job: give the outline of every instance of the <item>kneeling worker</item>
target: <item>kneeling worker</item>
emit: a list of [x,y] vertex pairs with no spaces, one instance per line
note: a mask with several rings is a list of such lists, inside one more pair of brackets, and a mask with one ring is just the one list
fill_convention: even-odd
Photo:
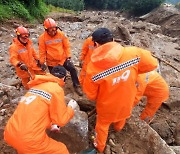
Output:
[[4,138],[7,143],[17,150],[18,153],[42,153],[49,154],[58,153],[67,154],[69,153],[66,146],[63,143],[55,141],[46,134],[46,129],[51,127],[52,124],[56,124],[61,127],[67,124],[74,115],[74,109],[78,104],[74,101],[70,101],[67,106],[64,100],[64,90],[60,87],[64,84],[63,80],[66,75],[66,70],[61,66],[57,66],[52,69],[52,74],[40,75],[35,75],[35,78],[28,83],[30,89],[21,100],[18,105],[15,111],[9,120],[6,126],[4,133]]

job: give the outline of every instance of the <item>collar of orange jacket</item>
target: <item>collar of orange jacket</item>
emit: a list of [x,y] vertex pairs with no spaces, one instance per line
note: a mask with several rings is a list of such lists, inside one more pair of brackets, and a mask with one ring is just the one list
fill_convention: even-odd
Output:
[[50,36],[47,31],[44,32],[45,38],[46,36],[49,40],[49,38],[55,38],[59,36],[57,35],[61,34],[61,32],[58,28],[57,31],[57,32],[55,36]]
[[28,82],[28,83],[29,88],[33,88],[32,87],[46,82],[55,82],[59,84],[59,86],[62,86],[60,87],[64,86],[64,81],[63,80],[56,77],[49,73],[44,74],[46,75],[35,75],[35,78],[32,80]]
[[121,58],[123,51],[122,52],[123,47],[119,44],[115,42],[110,42],[100,46],[94,50],[92,55],[91,58],[92,63],[96,66],[102,68],[107,68],[117,65],[120,58]]
[[[13,42],[18,45],[23,46],[25,46],[16,38],[18,37],[14,38],[13,37]],[[27,43],[27,45],[30,44],[32,44],[32,41],[29,39]]]

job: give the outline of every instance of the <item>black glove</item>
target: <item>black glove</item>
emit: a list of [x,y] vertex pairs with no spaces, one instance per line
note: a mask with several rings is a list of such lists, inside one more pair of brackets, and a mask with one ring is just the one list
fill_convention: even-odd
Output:
[[79,63],[79,67],[82,68],[84,61],[80,61]]
[[48,67],[44,64],[40,64],[41,66],[39,67],[43,70],[41,71],[45,71],[47,68]]
[[41,67],[40,61],[38,60],[36,60],[36,63],[38,67]]
[[28,71],[28,70],[27,66],[23,63],[19,66],[21,70]]

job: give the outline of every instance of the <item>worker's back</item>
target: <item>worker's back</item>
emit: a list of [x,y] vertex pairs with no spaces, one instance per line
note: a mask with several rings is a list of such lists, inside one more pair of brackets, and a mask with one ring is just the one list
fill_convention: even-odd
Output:
[[73,112],[72,108],[66,106],[64,99],[64,93],[62,88],[58,84],[59,79],[49,74],[45,76],[37,75],[34,80],[30,82],[33,84],[30,84],[31,88],[20,101],[17,108],[12,116],[9,120],[6,126],[4,136],[6,142],[12,146],[20,151],[31,152],[38,152],[37,150],[41,150],[44,149],[45,151],[51,139],[47,135],[45,131],[50,127],[52,123],[57,124],[60,126],[64,126],[73,116]]
[[[90,99],[96,100],[96,108],[97,106],[98,117],[105,119],[108,121],[115,121],[126,118],[130,116],[133,105],[134,99],[136,92],[136,80],[138,73],[141,73],[153,70],[157,67],[157,61],[151,56],[150,52],[136,47],[123,47],[117,43],[111,42],[103,45],[99,47],[94,51],[92,55],[90,64],[88,65],[87,72],[87,76],[84,87],[87,95]],[[90,86],[89,83],[93,82],[94,84]]]

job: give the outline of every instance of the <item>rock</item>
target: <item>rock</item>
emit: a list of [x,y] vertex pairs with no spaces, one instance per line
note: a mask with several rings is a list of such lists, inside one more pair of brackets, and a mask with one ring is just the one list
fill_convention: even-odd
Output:
[[61,128],[60,133],[58,133],[48,132],[49,136],[58,141],[60,141],[64,143],[67,147],[70,152],[73,153],[82,151],[82,149],[86,149],[89,147],[88,138],[88,119],[87,114],[81,111],[77,108],[75,112],[75,115],[71,121],[65,126]]
[[12,86],[16,86],[21,84],[21,81],[20,80],[16,78],[13,78],[9,80],[8,85]]
[[175,49],[180,50],[180,46],[176,46],[178,47],[175,47]]
[[4,58],[2,57],[0,57],[0,61],[4,61]]
[[173,6],[161,6],[153,11],[145,18],[144,18],[146,22],[150,22],[155,24],[157,25],[161,25],[163,33],[166,35],[173,37],[178,37],[180,38],[179,32],[180,32],[179,26],[180,22],[180,11]]
[[145,30],[146,26],[144,22],[140,21],[139,21],[135,23],[134,23],[132,27],[133,28],[139,30],[140,29]]
[[163,154],[175,154],[175,153],[167,144],[157,133],[155,130],[154,130],[147,124],[143,121],[136,117],[133,112],[133,114],[129,120],[127,120],[127,122],[125,126],[121,132],[117,134],[116,135],[125,139],[119,143],[122,145],[123,145],[123,151],[126,153],[135,153],[142,154],[146,153]]
[[112,139],[109,139],[109,144],[112,146],[116,146],[116,145]]
[[180,146],[180,123],[178,121],[175,129],[175,135],[174,133],[175,141],[176,145]]
[[1,26],[0,29],[0,30],[4,32],[8,32],[8,28],[7,30],[6,28]]
[[106,145],[106,147],[104,153],[107,154],[111,154],[111,150],[109,145]]
[[79,38],[84,40],[93,32],[89,31],[83,31],[80,35],[79,37],[81,37]]
[[10,99],[7,95],[3,95],[2,100],[4,103],[5,104],[6,104],[10,103]]
[[7,111],[5,110],[7,109],[1,109],[0,111],[0,115],[3,116],[5,115]]
[[180,146],[170,146],[171,150],[172,148],[173,150],[176,154],[180,154]]
[[117,28],[119,35],[120,39],[122,39],[123,40],[125,44],[129,45],[130,44],[132,39],[131,38],[130,32],[129,31],[126,27],[119,23],[117,26]]
[[0,115],[0,125],[2,125],[4,118],[5,117]]

